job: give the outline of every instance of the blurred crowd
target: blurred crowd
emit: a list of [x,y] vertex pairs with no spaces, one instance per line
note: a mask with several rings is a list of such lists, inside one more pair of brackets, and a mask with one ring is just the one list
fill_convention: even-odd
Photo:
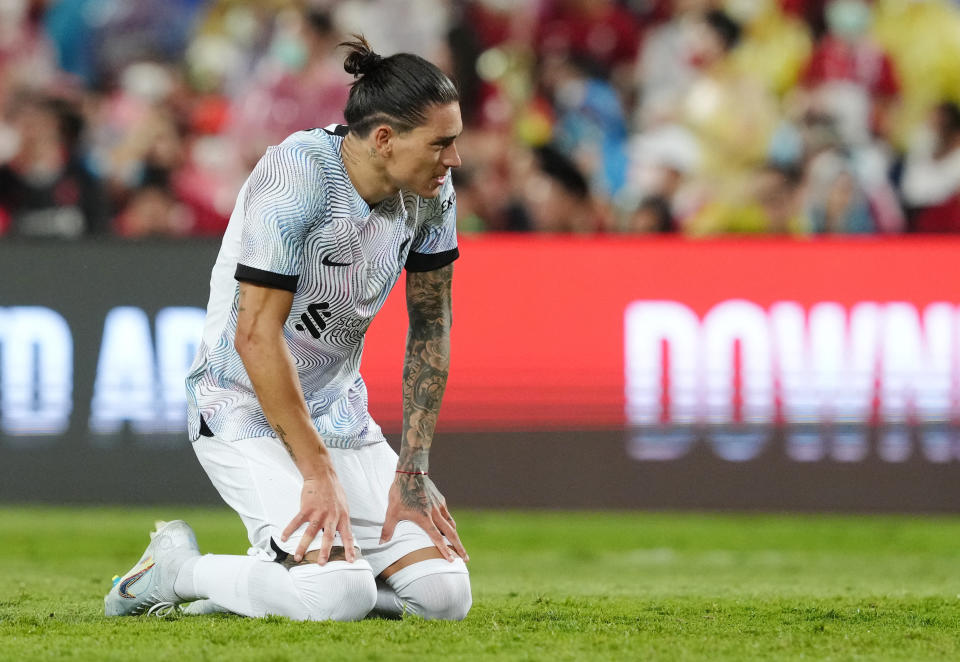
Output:
[[241,184],[266,147],[301,129],[341,122],[349,84],[337,44],[353,32],[363,32],[379,53],[415,52],[452,74],[461,91],[465,130],[458,142],[464,165],[455,175],[461,231],[682,233],[687,235],[960,232],[960,0],[98,0],[0,0],[0,235],[69,238],[95,234],[128,237],[221,235]]

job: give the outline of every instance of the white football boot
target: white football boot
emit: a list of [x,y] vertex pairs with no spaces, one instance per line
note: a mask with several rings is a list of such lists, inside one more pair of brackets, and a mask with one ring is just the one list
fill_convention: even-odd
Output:
[[178,572],[184,561],[200,554],[195,535],[190,526],[181,519],[169,522],[156,521],[156,531],[150,533],[151,541],[139,561],[125,575],[114,577],[112,589],[104,598],[106,616],[138,615],[143,614],[163,616],[173,611],[177,604],[183,602],[175,592],[174,587]]

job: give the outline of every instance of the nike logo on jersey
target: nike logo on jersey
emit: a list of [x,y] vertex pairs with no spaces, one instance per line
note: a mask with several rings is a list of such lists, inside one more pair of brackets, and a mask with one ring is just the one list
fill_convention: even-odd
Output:
[[127,577],[120,583],[118,591],[120,596],[124,598],[135,598],[136,596],[128,591],[130,586],[135,583],[147,572],[154,567],[155,563],[152,557],[148,557],[139,567],[135,569],[135,572]]
[[350,266],[353,262],[346,262],[344,263],[332,261],[328,256],[324,256],[321,263],[325,266],[335,267],[339,267]]

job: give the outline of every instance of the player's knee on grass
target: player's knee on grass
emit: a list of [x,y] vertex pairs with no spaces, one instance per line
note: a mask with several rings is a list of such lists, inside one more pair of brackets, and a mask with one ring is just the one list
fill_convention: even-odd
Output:
[[469,575],[464,562],[458,559],[451,563],[443,559],[431,559],[412,564],[396,572],[387,579],[387,583],[396,594],[400,609],[405,613],[411,613],[430,620],[463,620],[472,606],[472,596]]
[[414,581],[405,589],[401,597],[408,606],[408,611],[429,620],[461,620],[466,617],[472,605],[472,597],[469,576],[457,574],[436,574],[424,577]]
[[296,566],[289,570],[295,588],[307,612],[302,620],[319,620],[350,621],[363,619],[373,608],[377,598],[377,591],[374,577],[368,563],[359,560],[353,564],[342,561],[332,561],[323,566],[312,564]]

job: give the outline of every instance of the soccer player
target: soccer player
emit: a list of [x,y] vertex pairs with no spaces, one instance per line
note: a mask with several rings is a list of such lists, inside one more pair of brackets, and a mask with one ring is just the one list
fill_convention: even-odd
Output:
[[[190,437],[199,460],[223,499],[242,517],[252,546],[247,556],[200,555],[193,532],[184,521],[161,522],[140,562],[116,582],[104,601],[107,615],[155,613],[192,600],[188,614],[221,610],[252,617],[280,615],[300,620],[356,620],[375,609],[386,614],[414,613],[429,619],[464,619],[472,603],[466,553],[444,499],[428,475],[429,452],[448,372],[452,263],[458,256],[451,168],[461,165],[455,141],[462,129],[457,90],[436,66],[410,53],[381,58],[356,34],[343,65],[355,78],[344,113],[348,125],[299,131],[265,153],[241,190],[214,267],[202,344],[187,379]],[[399,458],[367,411],[367,391],[359,370],[365,332],[405,266],[409,326],[403,372],[403,426]]]

